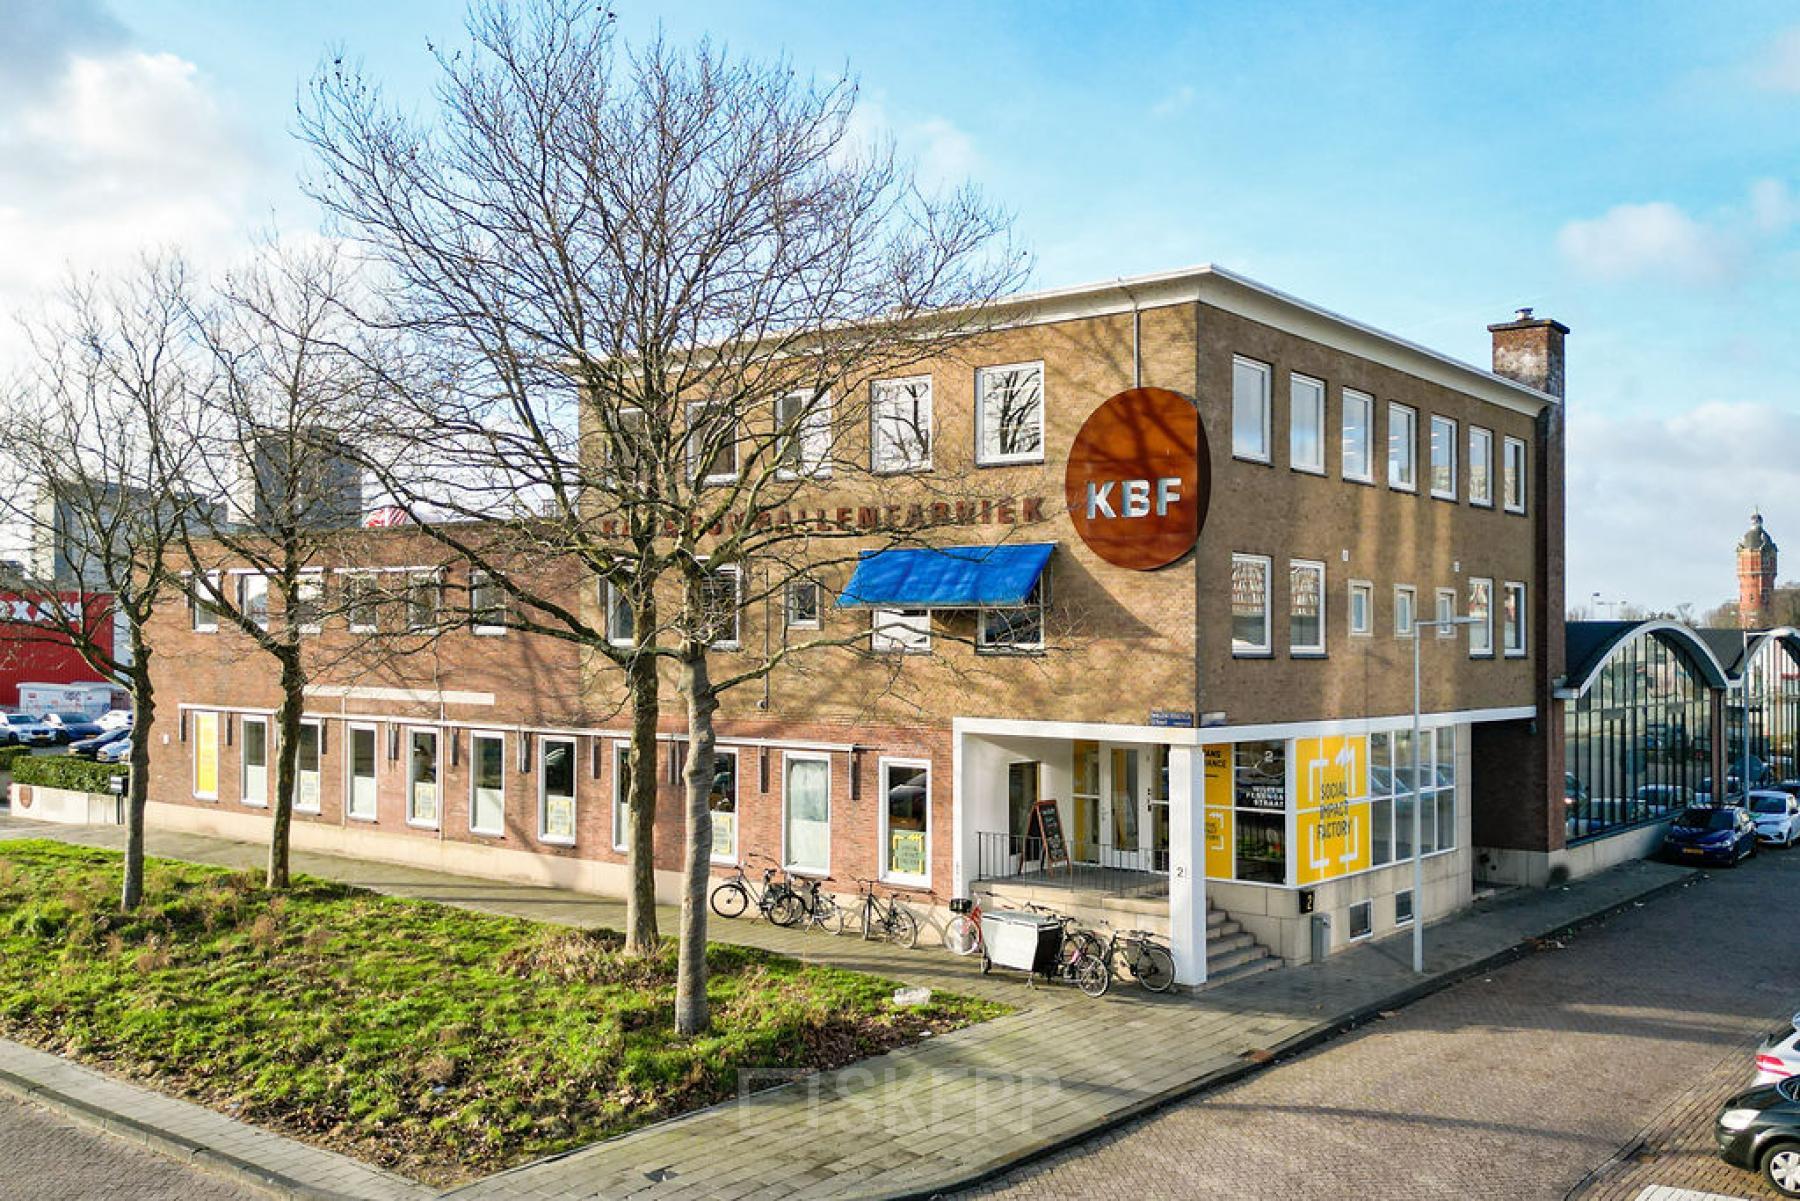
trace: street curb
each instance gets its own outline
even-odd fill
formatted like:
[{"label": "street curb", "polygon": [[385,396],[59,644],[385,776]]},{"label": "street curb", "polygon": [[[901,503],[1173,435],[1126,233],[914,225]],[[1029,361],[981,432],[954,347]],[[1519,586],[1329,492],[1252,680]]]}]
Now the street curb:
[{"label": "street curb", "polygon": [[348,1195],[318,1188],[162,1128],[97,1106],[0,1068],[0,1091],[49,1109],[84,1125],[148,1148],[174,1160],[276,1196],[301,1201],[356,1201]]},{"label": "street curb", "polygon": [[1134,1103],[1085,1127],[1033,1145],[1001,1162],[986,1165],[962,1177],[925,1188],[877,1194],[881,1201],[932,1201],[975,1186],[1095,1138],[1179,1102],[1237,1082],[1312,1049],[1381,1016],[1529,955],[1535,942],[1588,926],[1705,877],[1703,870],[1695,869],[1534,935],[1528,935],[1495,953],[1426,979],[1383,998],[1322,1021],[1272,1047],[1266,1057],[1238,1062],[1205,1074]]}]

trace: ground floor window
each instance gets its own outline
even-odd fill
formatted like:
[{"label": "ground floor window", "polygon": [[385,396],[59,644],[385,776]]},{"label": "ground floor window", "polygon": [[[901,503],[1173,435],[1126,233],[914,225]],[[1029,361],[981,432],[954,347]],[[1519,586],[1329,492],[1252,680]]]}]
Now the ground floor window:
[{"label": "ground floor window", "polygon": [[242,802],[247,805],[266,806],[268,801],[268,723],[266,719],[246,716],[242,721]]},{"label": "ground floor window", "polygon": [[729,749],[716,749],[714,754],[713,779],[709,797],[709,807],[712,825],[712,857],[716,860],[735,863],[737,853],[737,801],[738,751]]},{"label": "ground floor window", "polygon": [[473,833],[488,835],[501,835],[504,831],[504,785],[505,743],[503,734],[471,734],[470,747],[471,787],[470,828]]},{"label": "ground floor window", "polygon": [[540,747],[540,781],[539,838],[545,842],[572,845],[576,839],[576,747],[573,739],[543,738]]},{"label": "ground floor window", "polygon": [[439,733],[435,730],[414,729],[408,733],[408,768],[407,821],[411,824],[423,826],[437,826],[439,814]]},{"label": "ground floor window", "polygon": [[319,721],[306,720],[299,726],[296,755],[297,785],[295,809],[302,812],[319,813],[321,805],[321,729]]},{"label": "ground floor window", "polygon": [[214,800],[218,799],[218,756],[220,715],[216,712],[196,712],[191,715],[193,734],[193,794],[197,799]]},{"label": "ground floor window", "polygon": [[630,778],[630,744],[625,742],[614,742],[613,749],[612,841],[615,851],[623,853],[627,848],[629,824]]},{"label": "ground floor window", "polygon": [[[1413,734],[1409,728],[1370,736],[1370,783],[1372,818],[1372,865],[1377,866],[1413,857]],[[1447,726],[1422,731],[1418,757],[1419,837],[1423,854],[1454,849],[1457,831],[1455,727]]]},{"label": "ground floor window", "polygon": [[784,806],[784,830],[785,866],[790,870],[823,873],[829,872],[830,828],[830,766],[827,756],[791,753],[785,757]]},{"label": "ground floor window", "polygon": [[1286,879],[1286,743],[1282,741],[1259,741],[1234,744],[1233,797],[1235,836],[1234,878],[1242,881],[1284,883]]},{"label": "ground floor window", "polygon": [[1372,901],[1365,900],[1349,906],[1347,936],[1352,941],[1368,938],[1372,931]]},{"label": "ground floor window", "polygon": [[348,729],[349,752],[347,756],[349,783],[347,791],[347,812],[349,817],[373,822],[377,817],[377,736],[375,727],[370,725],[355,725]]},{"label": "ground floor window", "polygon": [[881,764],[882,831],[882,877],[924,882],[929,876],[930,766],[925,761],[883,760]]}]

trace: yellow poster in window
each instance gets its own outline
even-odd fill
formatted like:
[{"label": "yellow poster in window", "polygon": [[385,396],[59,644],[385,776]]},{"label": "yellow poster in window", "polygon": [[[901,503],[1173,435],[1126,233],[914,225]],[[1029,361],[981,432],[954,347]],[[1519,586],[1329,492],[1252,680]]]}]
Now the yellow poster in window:
[{"label": "yellow poster in window", "polygon": [[1295,786],[1296,831],[1295,879],[1300,886],[1314,884],[1363,870],[1371,866],[1371,817],[1368,796],[1368,738],[1360,734],[1295,739],[1290,762]]},{"label": "yellow poster in window", "polygon": [[216,799],[218,795],[218,729],[219,715],[214,712],[195,712],[193,716],[194,740],[194,792],[197,797]]},{"label": "yellow poster in window", "polygon": [[1210,879],[1231,880],[1234,875],[1234,824],[1232,807],[1233,789],[1231,744],[1203,746],[1203,802],[1206,876]]}]

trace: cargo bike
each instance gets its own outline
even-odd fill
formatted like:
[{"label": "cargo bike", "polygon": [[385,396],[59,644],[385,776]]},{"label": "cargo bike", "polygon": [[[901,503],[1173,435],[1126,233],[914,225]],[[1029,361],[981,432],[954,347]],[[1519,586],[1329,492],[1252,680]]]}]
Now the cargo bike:
[{"label": "cargo bike", "polygon": [[1071,936],[1073,919],[1045,913],[1005,911],[983,911],[979,913],[981,969],[985,975],[995,967],[1027,972],[1027,982],[1033,985],[1040,974],[1047,981],[1071,982],[1085,994],[1097,998],[1107,993],[1112,974],[1105,958],[1090,948],[1086,939]]}]

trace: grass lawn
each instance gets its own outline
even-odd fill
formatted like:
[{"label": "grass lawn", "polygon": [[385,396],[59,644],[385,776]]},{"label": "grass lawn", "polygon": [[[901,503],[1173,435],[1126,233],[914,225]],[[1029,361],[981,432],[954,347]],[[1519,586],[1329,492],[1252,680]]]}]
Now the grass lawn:
[{"label": "grass lawn", "polygon": [[740,1067],[833,1067],[1004,1012],[994,1003],[939,994],[924,1008],[900,1010],[890,1004],[893,982],[729,945],[709,948],[714,1028],[704,1037],[682,1041],[673,1034],[674,950],[650,960],[626,959],[616,933],[568,929],[377,894],[302,876],[284,896],[266,894],[257,876],[205,866],[151,859],[144,906],[129,918],[116,913],[118,853],[33,839],[0,842],[0,1034],[140,1079],[246,1120],[355,1155],[434,1184],[453,1183],[732,1097]]}]

